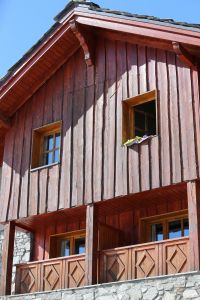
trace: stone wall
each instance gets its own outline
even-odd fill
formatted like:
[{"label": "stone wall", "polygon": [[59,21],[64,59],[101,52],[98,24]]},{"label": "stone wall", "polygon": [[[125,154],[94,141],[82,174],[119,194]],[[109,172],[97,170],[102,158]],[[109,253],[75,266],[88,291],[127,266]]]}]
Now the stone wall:
[{"label": "stone wall", "polygon": [[[13,265],[17,264],[20,263],[26,262],[30,260],[31,242],[31,237],[30,233],[25,233],[17,231],[16,230],[15,237],[14,256],[13,261]],[[2,244],[4,236],[4,233],[3,228],[0,228],[0,275],[1,277],[2,258]],[[16,267],[14,266],[13,267],[12,282],[12,292],[14,292],[14,288],[15,278]]]},{"label": "stone wall", "polygon": [[200,299],[200,273],[195,272],[170,276],[156,277],[142,280],[138,280],[99,285],[88,287],[50,292],[37,293],[35,294],[1,297],[0,300],[33,300],[31,299],[40,300],[95,300],[93,299],[100,300],[179,300]]}]

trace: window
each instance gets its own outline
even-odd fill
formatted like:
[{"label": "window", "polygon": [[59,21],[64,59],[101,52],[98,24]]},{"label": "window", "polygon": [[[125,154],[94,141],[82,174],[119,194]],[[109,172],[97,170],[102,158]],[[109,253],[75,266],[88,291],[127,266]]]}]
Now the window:
[{"label": "window", "polygon": [[73,255],[84,254],[85,252],[85,230],[79,230],[79,231],[61,234],[56,235],[52,235],[50,238],[50,258],[68,256]]},{"label": "window", "polygon": [[184,210],[183,212],[174,213],[163,215],[158,217],[154,217],[146,218],[142,220],[143,236],[144,238],[142,242],[159,241],[166,239],[170,239],[184,237],[189,236],[189,223],[187,214]]},{"label": "window", "polygon": [[156,92],[155,90],[137,96],[123,101],[122,103],[123,109],[123,121],[122,142],[123,144],[130,140],[136,138],[134,137],[139,137],[155,135],[157,134],[157,128],[156,105]]},{"label": "window", "polygon": [[60,161],[60,157],[61,135],[61,122],[57,122],[34,130],[33,133],[32,161],[31,166],[31,168],[37,168],[43,166],[51,165],[52,164],[57,163]]}]

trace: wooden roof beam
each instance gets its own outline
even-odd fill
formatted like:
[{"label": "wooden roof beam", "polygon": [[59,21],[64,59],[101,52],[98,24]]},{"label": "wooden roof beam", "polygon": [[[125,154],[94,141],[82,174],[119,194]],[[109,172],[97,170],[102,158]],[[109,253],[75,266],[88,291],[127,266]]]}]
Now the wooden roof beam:
[{"label": "wooden roof beam", "polygon": [[0,125],[1,129],[2,127],[6,129],[9,129],[11,126],[11,122],[10,118],[5,115],[4,114],[0,112]]},{"label": "wooden roof beam", "polygon": [[88,67],[94,65],[94,35],[91,31],[89,32],[82,28],[81,27],[75,20],[71,20],[69,23],[72,31],[78,40],[83,50],[86,63]]},{"label": "wooden roof beam", "polygon": [[190,67],[196,67],[197,65],[197,61],[196,57],[190,54],[181,44],[182,43],[176,42],[172,42],[173,48],[174,51],[179,59],[185,64]]}]

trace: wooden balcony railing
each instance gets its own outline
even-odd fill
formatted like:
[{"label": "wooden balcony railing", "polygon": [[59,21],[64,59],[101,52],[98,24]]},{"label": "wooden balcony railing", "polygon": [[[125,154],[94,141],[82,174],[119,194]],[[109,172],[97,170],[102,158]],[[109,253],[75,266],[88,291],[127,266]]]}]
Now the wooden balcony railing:
[{"label": "wooden balcony railing", "polygon": [[40,291],[45,291],[58,289],[71,288],[77,287],[84,286],[85,282],[85,255],[77,255],[75,256],[65,257],[40,261],[17,265],[16,268],[16,285],[15,289],[17,294],[26,293],[32,293]]},{"label": "wooden balcony railing", "polygon": [[154,276],[172,274],[179,273],[188,271],[188,258],[189,238],[181,238],[179,239],[167,240],[160,242],[155,242],[144,244],[125,247],[106,250],[102,251],[100,255],[100,282],[106,282],[121,281],[125,280],[149,277]]}]

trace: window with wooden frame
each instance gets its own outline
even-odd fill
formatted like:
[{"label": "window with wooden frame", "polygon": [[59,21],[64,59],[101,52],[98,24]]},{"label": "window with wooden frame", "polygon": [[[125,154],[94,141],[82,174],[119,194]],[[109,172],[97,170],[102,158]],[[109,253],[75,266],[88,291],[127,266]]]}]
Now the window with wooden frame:
[{"label": "window with wooden frame", "polygon": [[61,257],[65,256],[76,255],[85,253],[85,230],[78,230],[80,231],[69,232],[50,236],[50,250],[49,252],[50,258]]},{"label": "window with wooden frame", "polygon": [[61,135],[61,123],[60,121],[35,129],[33,132],[33,136],[32,143],[33,141],[32,150],[32,154],[31,169],[38,168],[38,167],[51,165],[59,162],[60,160]]},{"label": "window with wooden frame", "polygon": [[159,241],[167,239],[170,239],[184,237],[189,236],[189,223],[187,210],[184,210],[180,212],[176,212],[158,216],[147,218],[142,219],[141,222],[141,235],[142,241],[140,242],[146,242]]},{"label": "window with wooden frame", "polygon": [[157,103],[156,90],[151,91],[123,101],[122,104],[122,109],[123,113],[122,120],[122,143],[124,144],[129,140],[133,139],[138,136],[139,137],[155,135],[157,134]]}]

